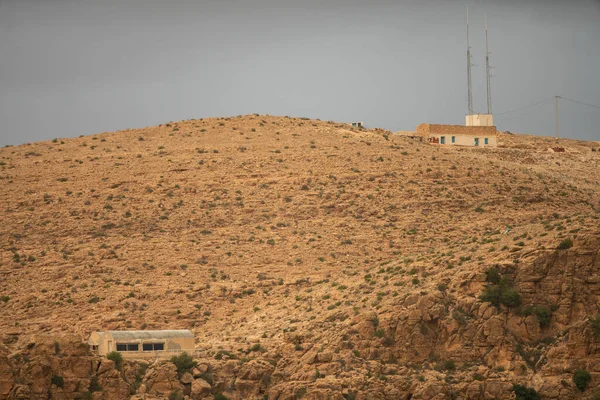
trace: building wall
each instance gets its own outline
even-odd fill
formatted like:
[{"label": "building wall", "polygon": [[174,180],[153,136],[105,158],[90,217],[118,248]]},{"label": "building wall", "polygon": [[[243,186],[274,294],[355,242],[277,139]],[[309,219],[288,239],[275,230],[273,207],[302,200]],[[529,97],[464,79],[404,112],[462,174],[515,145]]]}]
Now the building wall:
[{"label": "building wall", "polygon": [[[444,137],[444,145],[474,146],[474,139],[479,137],[479,147],[497,147],[497,132],[495,126],[473,126],[451,125],[427,124],[422,124],[417,127],[416,134],[427,139],[437,139],[431,141],[441,144],[441,138]],[[485,138],[488,138],[488,144],[485,146]],[[455,143],[451,140],[454,135]]]},{"label": "building wall", "polygon": [[465,135],[474,136],[497,136],[497,131],[495,126],[472,126],[452,125],[430,124],[420,124],[417,128],[417,134],[427,137],[438,134],[440,135],[453,136]]},{"label": "building wall", "polygon": [[[163,339],[139,339],[123,341],[114,339],[110,334],[104,333],[100,336],[97,332],[93,332],[88,341],[88,345],[98,345],[98,354],[105,356],[112,351],[117,351],[116,343],[138,344],[140,351],[124,351],[120,352],[124,358],[153,358],[157,357],[162,358],[167,358],[185,351],[189,353],[195,351],[195,342],[194,338],[182,337]],[[142,343],[164,343],[164,351],[142,351]]]},{"label": "building wall", "polygon": [[[479,143],[478,147],[497,147],[497,136],[483,136],[459,135],[431,135],[428,137],[437,139],[441,145],[441,138],[444,137],[445,141],[444,145],[466,146],[473,147],[475,138],[479,138]],[[452,136],[456,137],[455,138],[455,142],[452,144]],[[485,144],[485,138],[489,139],[488,140],[488,145]]]},{"label": "building wall", "polygon": [[472,115],[467,115],[465,119],[466,125],[467,126],[494,126],[493,119],[493,115],[489,114],[474,114]]}]

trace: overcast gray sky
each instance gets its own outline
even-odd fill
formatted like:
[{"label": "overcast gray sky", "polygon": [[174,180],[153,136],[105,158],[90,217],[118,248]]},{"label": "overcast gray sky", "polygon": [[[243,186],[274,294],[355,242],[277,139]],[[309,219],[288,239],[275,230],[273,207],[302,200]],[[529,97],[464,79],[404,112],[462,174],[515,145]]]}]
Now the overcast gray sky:
[{"label": "overcast gray sky", "polygon": [[[475,110],[486,112],[483,14],[487,12],[492,70],[493,112],[500,113],[536,103],[556,95],[600,106],[600,0],[300,0],[0,0],[0,145],[13,144],[152,125],[183,119],[255,113],[306,117],[340,121],[363,120],[367,126],[395,130],[413,130],[419,122],[463,124],[466,107],[465,5],[469,5],[474,66],[473,75]],[[546,135],[554,135],[554,105],[552,100],[520,111],[495,116],[499,130]],[[561,136],[600,141],[600,110],[560,100]]]}]

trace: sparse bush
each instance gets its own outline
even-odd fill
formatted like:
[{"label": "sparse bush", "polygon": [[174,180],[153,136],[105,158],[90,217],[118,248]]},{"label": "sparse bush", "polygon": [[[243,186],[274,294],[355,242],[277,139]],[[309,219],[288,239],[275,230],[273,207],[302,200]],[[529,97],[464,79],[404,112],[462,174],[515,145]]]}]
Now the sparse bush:
[{"label": "sparse bush", "polygon": [[92,392],[101,391],[103,390],[102,386],[99,384],[97,376],[93,376],[90,381],[89,389],[88,389],[90,393]]},{"label": "sparse bush", "polygon": [[549,326],[551,321],[552,313],[551,309],[544,305],[536,305],[538,306],[529,307],[525,309],[524,314],[527,315],[531,315],[531,314],[535,315],[539,323],[542,328]]},{"label": "sparse bush", "polygon": [[454,371],[456,370],[456,366],[454,361],[452,360],[446,360],[443,364],[443,369],[447,371]]},{"label": "sparse bush", "polygon": [[499,284],[500,282],[501,277],[499,271],[494,267],[487,269],[485,272],[486,277],[486,281],[491,283],[494,284]]},{"label": "sparse bush", "polygon": [[184,399],[184,395],[183,394],[180,390],[176,389],[171,392],[168,398],[170,400],[182,400]]},{"label": "sparse bush", "polygon": [[64,378],[61,376],[53,375],[51,378],[51,384],[53,384],[58,387],[63,388],[64,388]]},{"label": "sparse bush", "polygon": [[573,242],[571,238],[567,238],[560,242],[559,246],[558,244],[558,249],[562,250],[571,248],[573,246]]},{"label": "sparse bush", "polygon": [[249,351],[254,352],[264,352],[267,350],[259,343],[257,343],[250,347]]},{"label": "sparse bush", "polygon": [[121,353],[116,351],[114,351],[107,354],[107,359],[112,360],[115,364],[116,369],[120,370],[122,366],[123,361],[123,357]]},{"label": "sparse bush", "polygon": [[482,293],[479,298],[483,302],[489,302],[493,305],[497,307],[500,305],[500,300],[502,291],[499,285],[491,285],[486,287]]},{"label": "sparse bush", "polygon": [[589,319],[590,325],[591,327],[595,337],[597,338],[600,337],[600,314],[598,314],[594,317],[592,317]]},{"label": "sparse bush", "polygon": [[296,392],[294,398],[297,399],[303,398],[306,395],[307,391],[306,387],[300,387]]},{"label": "sparse bush", "polygon": [[229,400],[229,398],[224,395],[220,393],[218,393],[214,395],[214,400]]},{"label": "sparse bush", "polygon": [[528,388],[524,386],[516,384],[514,385],[513,386],[513,390],[515,394],[516,395],[515,400],[540,400],[541,398],[537,392],[532,388]]},{"label": "sparse bush", "polygon": [[589,372],[585,370],[578,370],[574,373],[573,378],[573,380],[577,388],[582,392],[586,389],[588,385],[591,380],[591,376]]},{"label": "sparse bush", "polygon": [[500,298],[501,303],[508,307],[517,307],[521,305],[521,295],[515,289],[511,288],[506,288],[501,294],[501,300]]},{"label": "sparse bush", "polygon": [[185,352],[177,356],[173,356],[170,360],[176,367],[179,374],[182,375],[183,373],[188,372],[197,365],[197,362],[192,359],[192,357]]},{"label": "sparse bush", "polygon": [[481,301],[491,303],[497,307],[502,304],[508,307],[517,307],[521,305],[521,296],[512,286],[512,282],[507,278],[501,276],[495,268],[491,268],[486,271],[486,281],[487,281],[493,284],[487,286],[479,297]]}]

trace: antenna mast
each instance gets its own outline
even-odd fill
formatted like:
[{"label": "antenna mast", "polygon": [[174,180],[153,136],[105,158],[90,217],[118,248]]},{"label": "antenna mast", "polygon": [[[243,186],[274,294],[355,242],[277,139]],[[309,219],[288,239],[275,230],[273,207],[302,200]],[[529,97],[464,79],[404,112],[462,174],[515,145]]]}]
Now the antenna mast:
[{"label": "antenna mast", "polygon": [[491,68],[489,62],[489,56],[490,52],[488,50],[488,36],[487,21],[487,17],[485,14],[485,29],[486,51],[486,72],[487,94],[487,104],[488,114],[492,114],[492,108],[491,85],[491,76],[490,72]]},{"label": "antenna mast", "polygon": [[467,30],[467,73],[468,95],[468,107],[469,115],[474,114],[473,107],[472,89],[471,78],[471,65],[472,67],[471,59],[471,55],[470,48],[471,50],[469,39],[469,23],[468,6],[467,9],[467,26],[466,24]]}]

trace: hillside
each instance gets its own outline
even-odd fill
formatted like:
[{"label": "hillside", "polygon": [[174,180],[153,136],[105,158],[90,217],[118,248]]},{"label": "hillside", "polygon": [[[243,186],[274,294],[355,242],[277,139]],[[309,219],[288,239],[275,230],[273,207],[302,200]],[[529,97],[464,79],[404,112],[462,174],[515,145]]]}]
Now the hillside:
[{"label": "hillside", "polygon": [[[240,117],[191,120],[72,139],[60,139],[0,149],[0,394],[0,398],[16,398],[21,393],[36,398],[84,396],[94,375],[102,385],[93,398],[167,397],[176,390],[189,393],[191,383],[168,378],[169,385],[156,385],[161,366],[153,366],[130,392],[122,386],[134,376],[81,369],[54,360],[62,355],[73,360],[97,360],[77,344],[98,329],[192,329],[199,351],[194,355],[211,375],[208,388],[193,398],[210,398],[219,392],[231,399],[355,399],[506,398],[516,384],[536,389],[544,399],[586,399],[600,383],[600,324],[588,321],[599,313],[600,268],[600,152],[596,143],[501,133],[498,149],[467,149],[433,146],[379,129],[361,130],[337,123],[295,118],[252,115]],[[478,297],[495,284],[520,295],[520,305],[500,297],[496,306]],[[573,373],[579,369],[589,371],[592,379],[583,394],[574,386]],[[50,376],[64,376],[64,388],[51,383]],[[57,340],[65,353],[51,350]],[[549,147],[563,147],[565,152],[548,151]]]}]

